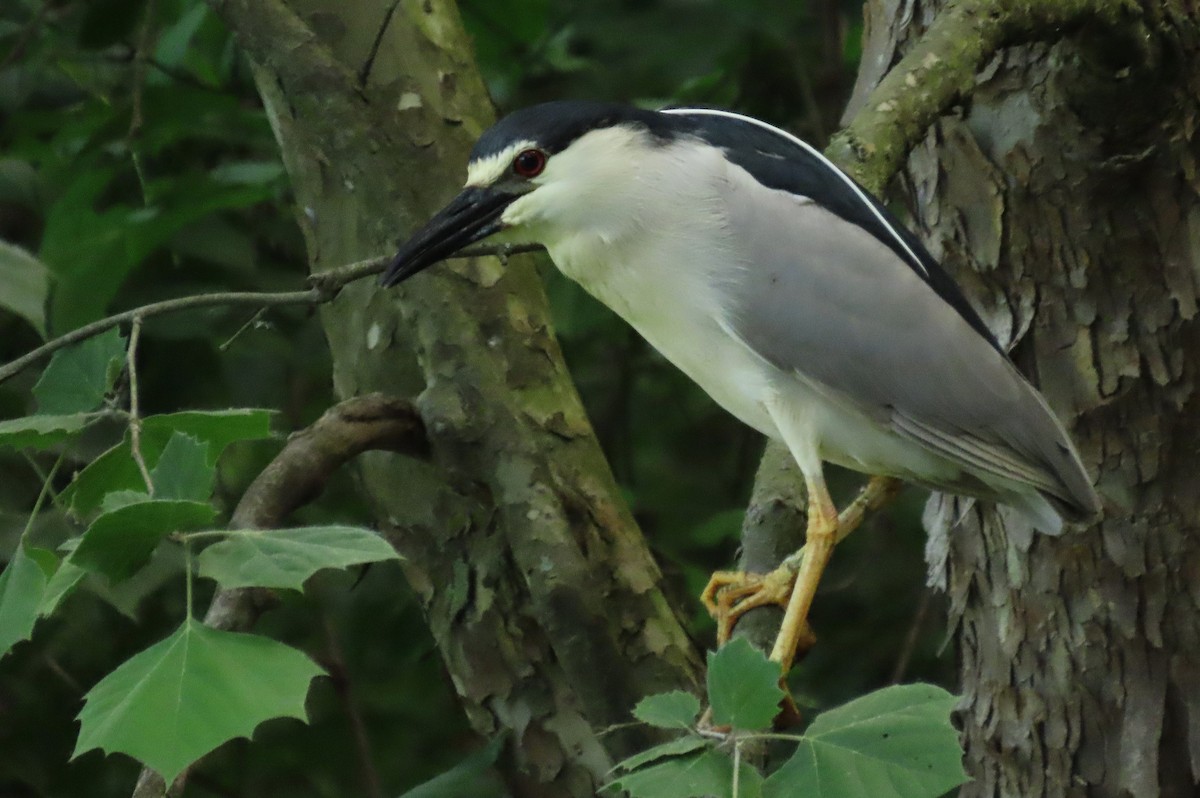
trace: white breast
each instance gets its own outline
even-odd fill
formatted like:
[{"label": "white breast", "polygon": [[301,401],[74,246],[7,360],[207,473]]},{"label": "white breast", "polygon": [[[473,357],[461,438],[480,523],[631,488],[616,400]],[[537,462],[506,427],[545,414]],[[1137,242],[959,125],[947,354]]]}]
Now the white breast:
[{"label": "white breast", "polygon": [[597,236],[584,234],[553,242],[548,247],[551,256],[560,269],[625,319],[655,348],[737,418],[768,436],[779,437],[764,405],[773,369],[749,353],[743,344],[731,337],[721,324],[725,311],[712,281],[710,263],[705,262],[714,254],[696,246],[689,257],[679,259],[672,245],[663,245],[661,236],[627,239],[607,243]]}]

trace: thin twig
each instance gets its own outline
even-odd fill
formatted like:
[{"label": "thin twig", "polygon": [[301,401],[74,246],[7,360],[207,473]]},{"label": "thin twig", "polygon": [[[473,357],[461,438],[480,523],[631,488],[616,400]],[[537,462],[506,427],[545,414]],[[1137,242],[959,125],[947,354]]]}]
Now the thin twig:
[{"label": "thin twig", "polygon": [[246,330],[260,321],[267,309],[264,307],[258,309],[246,322],[225,341],[217,347],[219,351],[227,351],[237,338],[241,336]]},{"label": "thin twig", "polygon": [[360,89],[365,88],[385,33],[401,0],[394,0],[386,11],[377,31],[368,55],[357,75],[358,84]]},{"label": "thin twig", "polygon": [[128,422],[130,434],[130,444],[131,454],[145,483],[149,495],[154,496],[154,486],[141,449],[141,420],[139,412],[139,393],[136,364],[137,352],[142,325],[142,318],[136,315],[133,319],[127,354],[127,371],[129,379],[129,415]]},{"label": "thin twig", "polygon": [[[23,449],[22,454],[43,485],[48,485],[54,470],[58,468],[63,459],[62,455],[55,463],[51,472],[46,472],[38,463],[36,459],[27,449]],[[64,505],[58,492],[51,485],[50,489],[49,498],[56,508],[65,513],[68,508]]]},{"label": "thin twig", "polygon": [[323,292],[313,289],[307,291],[287,292],[233,292],[205,294],[156,302],[116,314],[81,327],[50,341],[0,368],[0,382],[4,382],[31,365],[65,347],[90,338],[116,326],[129,322],[138,317],[145,318],[178,311],[209,306],[318,304],[322,300]]},{"label": "thin twig", "polygon": [[[41,360],[66,346],[85,340],[109,329],[132,320],[197,308],[219,306],[256,306],[319,305],[331,301],[346,284],[382,272],[391,261],[391,256],[381,256],[312,275],[308,281],[312,287],[304,291],[280,292],[229,292],[204,294],[161,301],[112,315],[69,332],[0,367],[0,384]],[[542,250],[539,245],[497,245],[468,248],[450,257],[455,258],[468,258],[488,256],[505,257],[509,255]]]},{"label": "thin twig", "polygon": [[43,485],[36,499],[25,526],[20,539],[22,542],[27,538],[40,511],[47,498],[53,491],[51,483],[64,459],[64,455],[60,455],[43,481]]},{"label": "thin twig", "polygon": [[142,23],[138,33],[137,43],[133,55],[131,75],[131,111],[130,122],[126,137],[126,142],[141,191],[144,205],[150,205],[148,179],[138,143],[144,122],[143,101],[146,66],[153,33],[157,7],[157,0],[149,0],[145,6]]}]

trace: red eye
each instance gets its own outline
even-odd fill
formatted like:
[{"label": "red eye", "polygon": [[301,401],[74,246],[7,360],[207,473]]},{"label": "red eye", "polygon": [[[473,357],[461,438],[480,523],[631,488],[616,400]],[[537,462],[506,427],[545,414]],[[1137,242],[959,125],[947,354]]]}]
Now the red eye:
[{"label": "red eye", "polygon": [[537,149],[528,149],[519,153],[513,160],[513,170],[517,175],[527,178],[535,177],[543,171],[546,165],[547,157],[545,153]]}]

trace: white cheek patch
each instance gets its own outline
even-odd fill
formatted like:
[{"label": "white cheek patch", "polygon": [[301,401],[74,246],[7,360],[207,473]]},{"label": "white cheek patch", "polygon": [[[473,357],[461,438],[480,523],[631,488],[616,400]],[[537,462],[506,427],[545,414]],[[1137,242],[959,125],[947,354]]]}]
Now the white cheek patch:
[{"label": "white cheek patch", "polygon": [[473,161],[468,166],[467,178],[465,185],[469,187],[482,187],[494,183],[510,171],[513,159],[520,151],[537,147],[535,142],[525,140],[513,144],[498,153]]}]

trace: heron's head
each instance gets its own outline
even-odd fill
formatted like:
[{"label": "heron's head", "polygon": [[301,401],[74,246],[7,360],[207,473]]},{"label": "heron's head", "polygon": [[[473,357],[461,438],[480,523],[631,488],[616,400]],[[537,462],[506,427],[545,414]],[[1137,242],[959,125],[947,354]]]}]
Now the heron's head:
[{"label": "heron's head", "polygon": [[561,101],[538,105],[510,114],[484,133],[471,152],[464,190],[402,245],[381,279],[381,286],[392,286],[472,244],[490,237],[509,243],[546,243],[548,238],[604,220],[606,216],[633,215],[634,210],[620,205],[629,194],[619,188],[628,186],[643,157],[672,137],[669,118],[659,113],[616,104],[575,101]]}]

